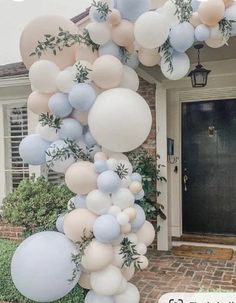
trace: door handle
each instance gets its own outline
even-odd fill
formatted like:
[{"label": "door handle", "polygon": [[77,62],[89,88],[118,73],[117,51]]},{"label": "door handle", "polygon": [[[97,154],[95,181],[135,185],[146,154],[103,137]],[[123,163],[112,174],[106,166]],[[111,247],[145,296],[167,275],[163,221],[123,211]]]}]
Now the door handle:
[{"label": "door handle", "polygon": [[183,178],[184,184],[184,191],[186,191],[187,193],[188,187],[187,189],[188,176],[185,174]]}]

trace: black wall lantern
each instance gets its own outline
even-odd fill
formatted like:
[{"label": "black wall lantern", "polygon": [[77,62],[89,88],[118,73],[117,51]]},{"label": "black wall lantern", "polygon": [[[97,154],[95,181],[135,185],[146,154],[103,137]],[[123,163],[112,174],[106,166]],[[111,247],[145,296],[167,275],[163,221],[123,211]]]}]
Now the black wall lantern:
[{"label": "black wall lantern", "polygon": [[208,77],[208,76],[211,71],[204,68],[200,63],[200,49],[204,48],[203,47],[203,44],[198,44],[194,45],[194,47],[198,52],[198,64],[194,70],[190,72],[188,76],[191,77],[192,87],[197,88],[204,87],[207,85]]}]

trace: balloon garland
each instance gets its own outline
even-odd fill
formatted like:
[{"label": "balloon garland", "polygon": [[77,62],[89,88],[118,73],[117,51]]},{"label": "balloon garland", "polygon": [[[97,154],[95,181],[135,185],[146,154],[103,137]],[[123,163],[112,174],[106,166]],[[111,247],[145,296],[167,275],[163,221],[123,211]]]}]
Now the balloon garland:
[{"label": "balloon garland", "polygon": [[32,165],[45,165],[56,172],[65,174],[65,183],[76,196],[68,202],[68,212],[60,215],[56,223],[58,232],[47,231],[36,234],[23,241],[14,254],[11,269],[13,282],[18,290],[26,297],[38,302],[52,302],[68,294],[78,283],[84,288],[89,290],[85,303],[138,303],[140,299],[139,291],[130,281],[136,270],[144,269],[148,266],[147,247],[153,242],[155,235],[154,227],[146,219],[144,211],[135,201],[143,199],[142,176],[134,172],[128,157],[123,153],[136,149],[146,140],[151,128],[152,119],[150,110],[146,102],[137,92],[139,85],[139,79],[135,70],[141,61],[143,65],[151,67],[159,64],[165,77],[172,80],[177,80],[187,75],[190,65],[190,61],[186,52],[193,44],[195,40],[204,41],[211,47],[217,48],[227,43],[230,37],[236,34],[236,4],[231,0],[209,0],[202,2],[195,0],[169,0],[156,10],[149,10],[156,7],[160,1],[140,0],[93,0],[89,15],[91,22],[87,24],[83,32],[79,33],[76,25],[62,17],[52,15],[39,17],[27,25],[22,34],[20,44],[22,58],[29,71],[29,77],[33,91],[28,100],[28,109],[39,116],[39,123],[36,128],[36,133],[28,136],[21,142],[19,152],[24,161]]}]

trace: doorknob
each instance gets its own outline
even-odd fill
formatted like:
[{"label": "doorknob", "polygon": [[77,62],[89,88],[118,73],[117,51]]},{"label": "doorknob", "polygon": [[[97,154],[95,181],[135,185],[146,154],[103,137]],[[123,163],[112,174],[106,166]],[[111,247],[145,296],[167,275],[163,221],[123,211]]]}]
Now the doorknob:
[{"label": "doorknob", "polygon": [[187,187],[188,176],[185,174],[183,178],[184,184],[184,191],[187,191],[188,190]]}]

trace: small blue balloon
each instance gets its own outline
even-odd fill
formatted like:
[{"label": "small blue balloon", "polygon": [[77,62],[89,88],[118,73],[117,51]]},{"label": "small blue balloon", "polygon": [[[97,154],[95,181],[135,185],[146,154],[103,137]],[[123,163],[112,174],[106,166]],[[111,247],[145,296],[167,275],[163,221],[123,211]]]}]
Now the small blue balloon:
[{"label": "small blue balloon", "polygon": [[203,24],[198,25],[195,29],[195,37],[197,41],[205,41],[209,39],[210,35],[210,28],[207,26]]},{"label": "small blue balloon", "polygon": [[142,200],[144,198],[145,194],[144,190],[142,190],[137,194],[135,196],[135,200]]},{"label": "small blue balloon", "polygon": [[123,19],[126,19],[133,22],[137,20],[137,18],[150,9],[150,1],[148,0],[117,0],[117,8],[120,12],[122,16]]},{"label": "small blue balloon", "polygon": [[84,136],[84,140],[88,148],[90,148],[97,144],[96,140],[95,140],[90,131],[88,131]]},{"label": "small blue balloon", "polygon": [[87,294],[85,299],[85,303],[115,303],[115,301],[114,297],[110,296],[104,296],[96,294],[94,291],[90,290]]},{"label": "small blue balloon", "polygon": [[105,243],[109,243],[117,239],[120,235],[121,229],[120,231],[120,226],[115,217],[111,215],[103,215],[99,217],[98,217],[95,222],[93,228],[93,232],[96,239],[100,242]]},{"label": "small blue balloon", "polygon": [[105,193],[113,193],[117,191],[121,185],[121,180],[117,174],[113,171],[109,170],[104,172],[99,175],[97,181],[97,185],[100,190]]},{"label": "small blue balloon", "polygon": [[39,134],[34,134],[28,136],[21,141],[19,148],[19,153],[24,162],[29,164],[32,165],[41,165],[46,163],[46,152],[49,147],[51,143],[47,141],[43,140]]},{"label": "small blue balloon", "polygon": [[86,201],[86,197],[88,196],[84,195],[76,195],[78,196],[74,197],[73,203],[76,209],[79,208],[87,208]]},{"label": "small blue balloon", "polygon": [[136,209],[137,213],[136,217],[131,223],[132,231],[136,231],[142,227],[146,220],[146,216],[144,211],[142,207],[141,207],[137,204],[135,204],[134,207]]},{"label": "small blue balloon", "polygon": [[194,31],[194,27],[188,22],[184,22],[175,26],[171,29],[169,37],[171,46],[178,52],[183,53],[193,45],[195,38]]},{"label": "small blue balloon", "polygon": [[72,140],[76,140],[80,138],[82,135],[83,130],[82,127],[79,122],[74,119],[70,118],[65,118],[67,119],[63,119],[61,126],[58,132],[59,132],[59,138],[64,140],[68,139]]},{"label": "small blue balloon", "polygon": [[142,176],[138,173],[133,173],[131,176],[131,180],[133,181],[137,181],[141,183],[142,181]]},{"label": "small blue balloon", "polygon": [[97,160],[99,161],[95,161],[94,165],[95,169],[95,172],[99,174],[103,173],[104,171],[108,170],[108,168],[107,161],[103,160]]},{"label": "small blue balloon", "polygon": [[49,103],[48,105],[51,112],[56,116],[62,118],[66,117],[70,115],[73,109],[69,102],[67,95],[62,93],[56,93],[49,99]]},{"label": "small blue balloon", "polygon": [[59,217],[57,219],[56,223],[56,227],[58,231],[58,232],[63,233],[64,233],[64,221],[66,213],[59,215]]},{"label": "small blue balloon", "polygon": [[136,53],[128,55],[128,57],[123,58],[122,61],[123,64],[128,66],[134,69],[135,69],[139,66],[139,62],[138,55]]},{"label": "small blue balloon", "polygon": [[72,107],[79,111],[83,112],[87,112],[91,108],[94,103],[96,99],[96,93],[94,89],[89,84],[83,83],[79,83],[73,87],[69,93],[69,101]]},{"label": "small blue balloon", "polygon": [[191,4],[194,12],[197,11],[201,3],[199,0],[192,0],[192,3]]},{"label": "small blue balloon", "polygon": [[117,58],[121,61],[123,56],[122,57],[122,53],[120,47],[112,41],[110,41],[105,44],[100,46],[98,52],[99,56],[106,55],[111,55]]}]

